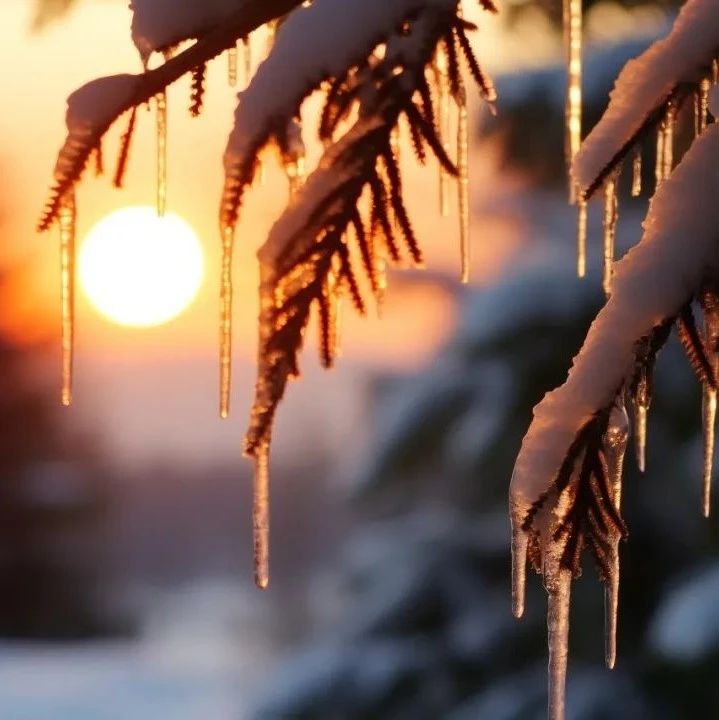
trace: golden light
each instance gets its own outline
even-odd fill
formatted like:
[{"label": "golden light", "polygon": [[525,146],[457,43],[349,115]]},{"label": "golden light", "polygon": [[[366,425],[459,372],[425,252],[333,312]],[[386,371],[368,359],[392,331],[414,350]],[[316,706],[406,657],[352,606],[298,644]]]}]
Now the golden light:
[{"label": "golden light", "polygon": [[111,213],[95,225],[88,234],[81,249],[79,259],[79,277],[82,288],[93,306],[103,315],[117,324],[133,327],[152,327],[168,322],[183,312],[192,302],[198,291],[203,277],[204,263],[202,249],[194,231],[186,221],[172,213],[159,218],[154,207],[129,207]]}]

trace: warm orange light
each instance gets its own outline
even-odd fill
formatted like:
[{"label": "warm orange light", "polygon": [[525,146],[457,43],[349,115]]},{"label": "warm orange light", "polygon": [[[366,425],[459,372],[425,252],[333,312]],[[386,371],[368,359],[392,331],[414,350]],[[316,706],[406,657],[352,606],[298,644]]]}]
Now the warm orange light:
[{"label": "warm orange light", "polygon": [[204,268],[202,249],[194,231],[182,218],[171,213],[159,218],[155,209],[148,207],[130,207],[113,212],[94,226],[87,236],[81,249],[79,260],[79,275],[81,286],[93,306],[103,315],[117,324],[133,327],[149,327],[163,324],[178,316],[191,304],[201,284]]}]

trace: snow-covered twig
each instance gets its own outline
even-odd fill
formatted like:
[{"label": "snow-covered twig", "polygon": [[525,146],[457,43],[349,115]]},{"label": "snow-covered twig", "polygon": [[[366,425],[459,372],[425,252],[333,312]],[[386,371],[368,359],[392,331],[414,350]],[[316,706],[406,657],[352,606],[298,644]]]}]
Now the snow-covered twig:
[{"label": "snow-covered twig", "polygon": [[[608,665],[614,665],[618,581],[618,541],[626,533],[620,512],[622,464],[628,429],[624,404],[627,399],[634,405],[640,462],[643,466],[643,444],[654,360],[676,319],[678,333],[708,397],[716,399],[716,363],[719,309],[719,214],[715,211],[719,192],[719,124],[713,124],[699,136],[669,179],[660,186],[650,205],[642,240],[617,264],[609,300],[592,325],[564,385],[546,395],[534,410],[534,417],[515,465],[509,494],[512,524],[514,612],[521,616],[524,605],[525,566],[528,559],[542,575],[549,595],[550,677],[550,717],[563,718],[562,702],[567,650],[569,583],[580,571],[583,549],[591,549],[608,590]],[[707,331],[702,335],[694,322],[691,304],[695,299],[702,305]],[[714,414],[704,415],[713,426]]]},{"label": "snow-covered twig", "polygon": [[585,140],[573,164],[573,176],[585,197],[591,196],[614,171],[644,134],[656,127],[666,115],[668,104],[673,105],[673,113],[693,93],[698,93],[698,111],[706,113],[706,95],[713,62],[719,54],[719,0],[687,0],[680,12],[669,35],[657,41],[638,57],[628,62],[618,77],[606,112]]},{"label": "snow-covered twig", "polygon": [[216,27],[205,34],[193,45],[155,69],[136,75],[116,76],[98,79],[81,88],[69,98],[67,118],[68,136],[59,154],[54,175],[54,182],[50,197],[38,225],[40,231],[46,230],[57,220],[61,201],[65,193],[77,183],[85,168],[89,157],[114,122],[125,112],[149,102],[173,83],[236,44],[237,40],[275,18],[285,14],[300,4],[302,0],[274,0],[263,2],[256,0],[239,0],[237,9]]}]

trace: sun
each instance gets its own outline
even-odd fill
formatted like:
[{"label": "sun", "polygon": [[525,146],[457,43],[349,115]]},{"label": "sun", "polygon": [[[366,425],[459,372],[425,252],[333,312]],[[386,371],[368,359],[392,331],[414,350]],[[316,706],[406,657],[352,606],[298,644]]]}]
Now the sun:
[{"label": "sun", "polygon": [[204,272],[203,252],[195,232],[187,222],[172,213],[159,218],[156,209],[149,207],[128,207],[113,212],[97,223],[87,235],[80,251],[79,262],[79,276],[81,287],[95,309],[108,319],[122,326],[141,328],[157,326],[168,322],[182,313],[193,301],[201,284]]}]

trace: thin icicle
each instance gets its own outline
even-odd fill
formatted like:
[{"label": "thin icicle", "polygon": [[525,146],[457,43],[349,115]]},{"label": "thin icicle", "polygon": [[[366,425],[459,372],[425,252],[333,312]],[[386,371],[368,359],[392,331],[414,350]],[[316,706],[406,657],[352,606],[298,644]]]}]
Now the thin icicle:
[{"label": "thin icicle", "polygon": [[642,400],[635,401],[634,410],[634,443],[637,459],[637,466],[642,473],[646,470],[647,464],[647,416],[649,413],[649,407]]},{"label": "thin icicle", "polygon": [[[565,146],[565,151],[568,169],[579,149],[581,142],[582,118],[582,48],[583,36],[582,0],[563,0],[563,8],[567,62],[567,86],[565,112],[566,131]],[[576,189],[570,179],[570,199],[574,201],[576,194]]]},{"label": "thin icicle", "polygon": [[465,284],[469,282],[470,274],[470,218],[469,195],[469,140],[468,111],[464,91],[457,100],[459,112],[458,119],[457,148],[457,167],[459,172],[458,181],[458,205],[460,220],[461,281]]},{"label": "thin icicle", "polygon": [[238,49],[236,45],[230,48],[227,53],[228,67],[228,82],[231,87],[236,87],[238,80]]},{"label": "thin icicle", "polygon": [[62,325],[62,375],[61,398],[62,404],[67,407],[71,405],[72,399],[74,348],[75,281],[76,204],[74,187],[70,187],[62,197],[59,219],[61,250],[61,303]]},{"label": "thin icicle", "polygon": [[665,162],[664,158],[665,152],[665,143],[666,139],[663,122],[657,127],[656,144],[655,178],[655,185],[657,189],[660,186],[664,179],[664,172]]},{"label": "thin icicle", "polygon": [[255,583],[258,588],[264,590],[269,586],[269,548],[270,510],[269,447],[266,443],[258,449],[255,459],[255,469],[253,495],[253,534]]},{"label": "thin icicle", "polygon": [[671,174],[673,167],[673,158],[674,132],[676,121],[676,109],[672,103],[668,103],[666,113],[663,122],[664,137],[663,150],[663,163],[662,174],[664,180],[668,179]]},{"label": "thin icicle", "polygon": [[631,196],[636,197],[640,196],[642,191],[642,154],[641,145],[635,146],[632,165],[632,179]]},{"label": "thin icicle", "polygon": [[[702,507],[704,517],[709,517],[711,510],[711,496],[717,408],[717,389],[705,382],[703,386],[702,411],[703,443],[703,464]],[[700,298],[704,313],[705,337],[705,349],[715,380],[719,374],[719,355],[717,351],[717,343],[719,339],[719,298],[713,290],[707,289],[702,294]]]},{"label": "thin icicle", "polygon": [[549,720],[565,720],[565,699],[568,652],[569,621],[571,578],[571,570],[560,566],[551,582],[547,585],[548,597],[547,626],[548,632],[549,661],[548,666],[548,716]]},{"label": "thin icicle", "polygon": [[702,495],[702,507],[704,517],[709,518],[711,509],[711,494],[714,448],[715,444],[715,430],[717,410],[717,390],[706,384],[703,387],[702,410],[703,445],[703,472]]},{"label": "thin icicle", "polygon": [[579,196],[577,200],[577,276],[583,278],[586,273],[586,255],[587,233],[587,203],[584,197]]},{"label": "thin icicle", "polygon": [[226,224],[221,228],[222,240],[222,250],[220,308],[220,415],[223,419],[229,417],[230,405],[232,366],[232,312],[233,290],[232,265],[235,233],[235,228],[230,224]]},{"label": "thin icicle", "polygon": [[401,161],[401,140],[399,123],[397,124],[390,130],[390,145],[395,162],[399,164]]},{"label": "thin icicle", "polygon": [[[609,487],[611,500],[619,513],[621,506],[623,465],[629,434],[629,420],[621,396],[612,410],[607,428],[603,440],[603,448],[609,475]],[[609,566],[608,575],[605,579],[605,658],[607,667],[612,670],[616,664],[617,645],[618,603],[620,579],[619,544],[622,536],[617,532],[612,532],[611,545],[608,555]]]},{"label": "thin icicle", "polygon": [[511,520],[512,528],[511,554],[512,560],[512,611],[515,618],[520,618],[524,615],[525,604],[528,537],[522,528],[522,516],[513,512]]},{"label": "thin icicle", "polygon": [[[437,51],[435,61],[435,71],[438,100],[438,132],[447,156],[451,153],[450,145],[451,121],[450,84],[448,70],[448,59],[444,47],[440,45]],[[440,213],[443,218],[449,216],[449,203],[450,175],[440,162],[439,167],[439,195]]]},{"label": "thin icicle", "polygon": [[617,179],[616,176],[607,180],[604,187],[605,196],[603,225],[604,229],[604,245],[603,286],[604,291],[607,296],[610,294],[611,282],[615,252],[616,227],[618,218],[617,185]]},{"label": "thin icicle", "polygon": [[243,39],[244,72],[245,76],[245,85],[249,84],[253,73],[253,61],[251,41],[249,36],[244,38]]},{"label": "thin icicle", "polygon": [[697,136],[705,130],[708,122],[709,93],[711,89],[711,80],[708,78],[703,78],[700,82],[698,90],[695,97],[695,133]]},{"label": "thin icicle", "polygon": [[166,91],[162,90],[156,97],[156,115],[157,169],[157,212],[160,217],[164,216],[166,211],[167,191],[167,98]]}]

